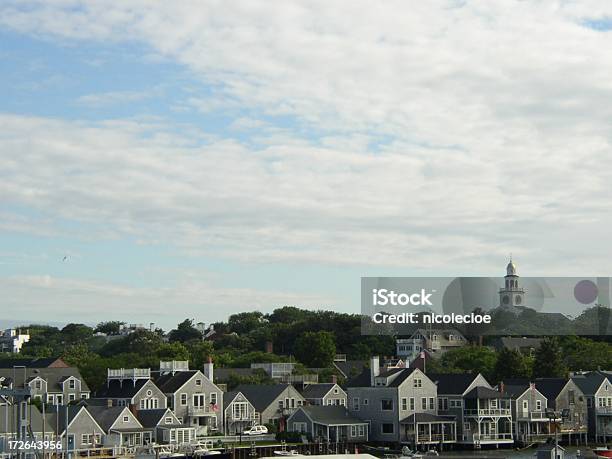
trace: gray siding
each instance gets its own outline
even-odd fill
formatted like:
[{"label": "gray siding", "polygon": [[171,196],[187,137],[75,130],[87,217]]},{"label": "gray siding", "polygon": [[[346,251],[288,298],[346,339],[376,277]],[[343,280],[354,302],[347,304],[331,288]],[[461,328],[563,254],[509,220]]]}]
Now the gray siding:
[{"label": "gray siding", "polygon": [[[260,414],[259,412],[261,424],[272,423],[278,421],[281,417],[291,415],[300,406],[304,403],[305,399],[303,397],[292,385],[288,385],[280,394],[276,399],[274,399]],[[281,410],[279,401],[283,401],[283,407]],[[288,400],[290,406],[286,406]]]}]

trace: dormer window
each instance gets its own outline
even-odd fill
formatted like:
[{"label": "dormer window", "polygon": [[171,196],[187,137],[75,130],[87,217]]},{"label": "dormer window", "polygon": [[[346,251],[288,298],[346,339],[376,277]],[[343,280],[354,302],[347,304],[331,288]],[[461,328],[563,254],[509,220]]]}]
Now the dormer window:
[{"label": "dormer window", "polygon": [[166,417],[165,420],[165,424],[172,424],[172,417]]},{"label": "dormer window", "polygon": [[195,385],[198,386],[202,386],[202,380],[200,379],[196,379],[195,381]]},{"label": "dormer window", "polygon": [[76,383],[75,379],[70,379],[69,382],[69,388],[71,389],[75,389],[76,387]]}]

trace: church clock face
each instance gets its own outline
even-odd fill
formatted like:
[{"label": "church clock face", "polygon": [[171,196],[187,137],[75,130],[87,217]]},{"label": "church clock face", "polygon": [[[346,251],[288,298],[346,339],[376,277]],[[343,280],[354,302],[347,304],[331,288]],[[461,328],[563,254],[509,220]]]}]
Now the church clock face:
[{"label": "church clock face", "polygon": [[503,296],[502,300],[503,304],[509,304],[510,299],[509,296],[505,295],[506,296]]},{"label": "church clock face", "polygon": [[522,298],[521,300],[521,296],[517,295],[515,298],[515,304],[521,304]]}]

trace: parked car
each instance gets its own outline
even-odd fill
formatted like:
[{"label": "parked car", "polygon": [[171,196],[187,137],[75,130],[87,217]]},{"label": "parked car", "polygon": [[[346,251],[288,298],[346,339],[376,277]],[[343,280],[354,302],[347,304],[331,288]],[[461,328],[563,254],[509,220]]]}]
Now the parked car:
[{"label": "parked car", "polygon": [[258,435],[267,434],[268,430],[266,426],[260,425],[255,425],[250,428],[250,429],[243,432],[243,435]]}]

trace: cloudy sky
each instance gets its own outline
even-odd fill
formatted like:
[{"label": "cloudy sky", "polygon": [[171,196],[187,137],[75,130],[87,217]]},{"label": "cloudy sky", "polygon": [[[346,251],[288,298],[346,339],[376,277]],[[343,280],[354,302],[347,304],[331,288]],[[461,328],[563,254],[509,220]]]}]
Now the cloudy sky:
[{"label": "cloudy sky", "polygon": [[612,3],[607,1],[355,1],[140,1],[4,0],[0,9],[0,320],[94,322],[115,319],[171,326],[186,317],[206,322],[223,319],[233,312],[290,305],[358,312],[360,276],[393,275],[502,275],[511,251],[522,275],[609,275],[612,250]]}]

